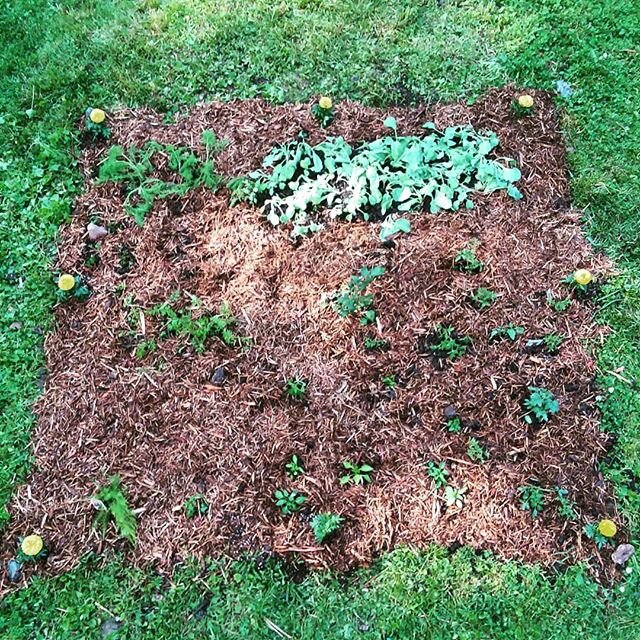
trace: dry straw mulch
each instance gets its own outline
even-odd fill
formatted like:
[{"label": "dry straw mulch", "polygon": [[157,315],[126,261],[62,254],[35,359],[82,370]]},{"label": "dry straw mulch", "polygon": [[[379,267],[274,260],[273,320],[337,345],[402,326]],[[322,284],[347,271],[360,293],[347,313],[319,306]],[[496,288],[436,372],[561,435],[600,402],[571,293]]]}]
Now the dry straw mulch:
[{"label": "dry straw mulch", "polygon": [[[124,211],[121,185],[96,185],[93,176],[108,146],[89,146],[81,159],[88,187],[60,238],[57,270],[84,274],[94,293],[86,303],[72,302],[56,306],[56,329],[46,340],[49,377],[37,407],[33,474],[16,492],[2,550],[5,559],[15,551],[18,536],[37,530],[51,547],[46,570],[57,573],[71,566],[86,551],[121,545],[112,529],[104,542],[92,527],[94,510],[88,498],[113,474],[120,474],[140,520],[135,559],[167,566],[184,557],[257,552],[298,555],[311,566],[344,568],[365,564],[395,545],[468,544],[512,558],[552,565],[592,557],[595,547],[579,533],[585,523],[616,514],[611,492],[596,469],[608,443],[598,427],[591,348],[603,337],[589,302],[575,301],[565,313],[555,314],[544,301],[548,289],[560,298],[568,294],[561,278],[581,266],[602,277],[609,265],[593,253],[580,230],[579,212],[570,209],[564,147],[549,95],[537,92],[534,115],[516,120],[511,111],[513,89],[494,90],[473,106],[459,104],[384,111],[343,101],[328,132],[354,142],[383,135],[382,121],[389,112],[397,117],[399,134],[418,133],[427,119],[441,126],[468,123],[497,132],[501,154],[518,160],[524,199],[517,202],[500,193],[475,198],[474,210],[414,217],[412,233],[381,246],[378,224],[337,222],[298,244],[291,243],[287,230],[270,228],[256,208],[228,205],[228,193],[198,190],[179,200],[158,203],[141,229]],[[217,159],[218,170],[230,177],[257,168],[267,151],[306,128],[313,144],[324,137],[305,105],[274,106],[254,100],[200,106],[168,126],[153,111],[122,111],[113,116],[111,144],[141,144],[150,139],[200,148],[200,132],[208,128],[230,143]],[[203,355],[197,355],[184,339],[171,338],[142,361],[133,356],[135,345],[126,339],[131,308],[144,310],[167,299],[175,289],[196,295],[213,311],[225,300],[238,319],[238,333],[252,338],[251,349],[229,348],[213,339]],[[387,273],[372,286],[379,320],[374,330],[363,330],[355,320],[342,319],[323,300],[363,266],[385,265]],[[528,483],[568,489],[580,515],[577,524],[562,520],[552,502],[537,520],[519,508],[516,489]],[[442,368],[417,347],[438,323],[450,324],[474,341],[469,354]],[[522,421],[522,403],[527,385],[546,386],[560,399],[561,413],[544,426],[532,429]],[[448,508],[423,469],[426,460],[446,461],[452,485],[466,488],[464,508]],[[345,516],[344,528],[327,545],[314,542],[308,522],[311,514],[328,510]],[[121,227],[99,243],[99,265],[88,270],[86,223],[94,217]],[[453,256],[474,239],[487,269],[474,276],[451,270]],[[282,516],[273,503],[276,488],[295,488],[310,499],[300,515]],[[338,483],[344,459],[375,467],[371,485],[344,487]],[[553,331],[568,336],[557,356],[525,352],[525,342]],[[309,381],[305,403],[292,402],[283,396],[285,379],[298,376]],[[500,295],[492,308],[479,313],[466,298],[479,285]],[[180,505],[197,492],[211,505],[208,515],[188,520]],[[487,340],[492,328],[511,322],[526,329],[517,342]],[[465,453],[469,437],[476,437],[492,455],[483,465],[471,462]],[[453,405],[466,426],[459,436],[445,430],[443,411]],[[365,334],[389,339],[390,350],[371,354],[361,345]],[[283,467],[294,453],[301,459],[306,473],[292,482]],[[154,318],[139,312],[138,333],[154,336]],[[124,246],[136,261],[128,273],[117,273]],[[390,393],[381,382],[386,375],[395,375],[398,387]],[[211,374],[224,366],[225,381],[214,385]]]}]

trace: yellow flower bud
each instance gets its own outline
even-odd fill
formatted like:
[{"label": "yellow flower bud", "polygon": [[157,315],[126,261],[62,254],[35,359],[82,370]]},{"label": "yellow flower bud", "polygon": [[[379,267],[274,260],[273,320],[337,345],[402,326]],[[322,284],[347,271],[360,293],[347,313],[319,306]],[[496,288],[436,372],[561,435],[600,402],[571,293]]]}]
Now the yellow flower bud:
[{"label": "yellow flower bud", "polygon": [[574,272],[574,281],[579,285],[585,286],[592,282],[593,278],[592,274],[589,270],[585,269],[579,269]]},{"label": "yellow flower bud", "polygon": [[75,285],[75,279],[73,275],[67,273],[60,275],[58,282],[58,288],[63,291],[69,291],[73,289]]},{"label": "yellow flower bud", "polygon": [[104,122],[106,115],[102,109],[95,108],[90,111],[89,117],[93,123],[98,124]]},{"label": "yellow flower bud", "polygon": [[39,535],[33,534],[28,536],[23,539],[21,545],[21,549],[24,554],[28,556],[35,557],[41,552],[44,547],[43,539]]},{"label": "yellow flower bud", "polygon": [[324,110],[329,110],[331,109],[333,105],[332,100],[330,97],[324,96],[320,98],[319,103],[320,108]]},{"label": "yellow flower bud", "polygon": [[520,107],[527,109],[530,109],[534,104],[534,100],[532,96],[527,94],[523,95],[521,95],[518,99],[518,103]]},{"label": "yellow flower bud", "polygon": [[617,526],[612,520],[608,519],[604,519],[599,522],[598,529],[600,534],[608,538],[612,538],[616,535],[617,531]]}]

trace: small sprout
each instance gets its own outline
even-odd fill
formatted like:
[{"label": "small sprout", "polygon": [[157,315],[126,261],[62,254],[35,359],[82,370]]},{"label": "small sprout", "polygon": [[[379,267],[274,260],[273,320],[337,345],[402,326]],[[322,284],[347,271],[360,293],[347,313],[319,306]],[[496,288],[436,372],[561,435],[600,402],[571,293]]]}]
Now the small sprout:
[{"label": "small sprout", "polygon": [[472,437],[469,441],[467,447],[467,455],[473,462],[482,463],[489,459],[490,455],[486,448],[481,445],[477,439]]},{"label": "small sprout", "polygon": [[26,536],[22,541],[20,547],[20,551],[26,556],[30,558],[35,558],[44,550],[44,543],[42,537],[36,534]]},{"label": "small sprout", "polygon": [[438,463],[433,461],[427,461],[427,475],[431,478],[438,489],[446,487],[448,485],[447,476],[449,476],[449,471],[447,470],[445,460]]},{"label": "small sprout", "polygon": [[543,510],[545,506],[544,494],[544,490],[539,487],[529,485],[519,487],[517,491],[520,498],[520,506],[522,510],[530,511],[533,518],[536,518]]},{"label": "small sprout", "polygon": [[95,124],[100,124],[104,122],[106,117],[105,113],[102,109],[96,108],[92,108],[89,113],[89,120]]},{"label": "small sprout", "polygon": [[319,513],[311,521],[310,525],[313,531],[316,540],[320,543],[324,542],[325,540],[339,529],[344,519],[342,516],[331,513]]},{"label": "small sprout", "polygon": [[302,466],[298,456],[294,454],[289,462],[285,466],[286,472],[291,478],[295,478],[304,473],[304,469]]},{"label": "small sprout", "polygon": [[475,247],[466,248],[458,252],[454,258],[453,263],[453,268],[456,270],[469,273],[480,273],[484,268],[484,263],[478,259],[475,253]]},{"label": "small sprout", "polygon": [[544,388],[530,387],[528,389],[530,393],[529,397],[524,401],[524,405],[529,411],[524,417],[525,422],[529,424],[547,422],[552,414],[557,414],[559,410],[559,403],[555,398],[552,392]]},{"label": "small sprout", "polygon": [[367,351],[376,351],[385,350],[389,345],[388,341],[384,339],[379,339],[366,336],[363,342],[364,346]]},{"label": "small sprout", "polygon": [[373,467],[367,464],[358,465],[349,461],[344,461],[342,464],[347,473],[340,477],[340,484],[345,485],[351,483],[356,485],[360,485],[371,482],[371,474],[374,470]]},{"label": "small sprout", "polygon": [[553,354],[557,353],[559,348],[566,339],[563,335],[552,332],[546,335],[542,338],[544,345],[548,353]]},{"label": "small sprout", "polygon": [[488,308],[497,298],[497,294],[490,290],[484,287],[479,287],[471,294],[470,299],[475,307],[481,310]]},{"label": "small sprout", "polygon": [[608,519],[604,519],[599,522],[598,527],[598,532],[606,538],[612,538],[616,536],[617,530],[617,526],[612,520]]},{"label": "small sprout", "polygon": [[505,325],[494,328],[490,333],[489,340],[496,340],[504,338],[508,338],[512,342],[516,340],[518,336],[524,334],[524,328],[520,326],[514,326],[512,322],[507,325]]},{"label": "small sprout", "polygon": [[302,506],[307,500],[307,498],[296,491],[289,491],[282,489],[277,489],[274,494],[276,504],[284,515],[289,515],[299,511]]},{"label": "small sprout", "polygon": [[534,100],[532,96],[528,94],[523,94],[518,99],[518,104],[521,108],[526,109],[531,109],[534,104]]},{"label": "small sprout", "polygon": [[464,495],[466,492],[466,488],[457,488],[449,485],[445,487],[445,494],[444,496],[447,507],[453,507],[462,508],[464,504]]},{"label": "small sprout", "polygon": [[449,432],[454,433],[460,433],[462,430],[462,422],[460,418],[456,416],[447,420],[446,428]]},{"label": "small sprout", "polygon": [[209,506],[202,494],[195,494],[189,497],[182,503],[182,509],[187,519],[192,519],[200,515],[204,515],[209,511]]},{"label": "small sprout", "polygon": [[586,287],[588,285],[593,281],[593,275],[589,270],[585,269],[579,269],[574,272],[573,277],[576,284]]},{"label": "small sprout", "polygon": [[75,287],[76,281],[74,276],[70,274],[66,273],[59,276],[58,283],[57,282],[58,287],[61,291],[66,292],[71,291]]},{"label": "small sprout", "polygon": [[394,375],[389,375],[382,378],[382,382],[386,388],[390,389],[394,389],[396,388],[398,383]]},{"label": "small sprout", "polygon": [[294,378],[286,380],[285,390],[286,394],[291,398],[298,400],[302,398],[306,392],[307,388],[307,382],[299,378]]},{"label": "small sprout", "polygon": [[559,515],[571,521],[576,519],[575,503],[568,497],[568,490],[560,487],[555,487],[556,498],[558,505],[558,511]]},{"label": "small sprout", "polygon": [[440,325],[435,330],[429,349],[432,354],[438,358],[448,359],[452,361],[464,356],[472,340],[465,336],[459,335],[453,327]]},{"label": "small sprout", "polygon": [[555,299],[551,291],[547,291],[546,297],[547,303],[551,309],[557,313],[560,313],[566,311],[572,303],[571,299],[567,298]]}]

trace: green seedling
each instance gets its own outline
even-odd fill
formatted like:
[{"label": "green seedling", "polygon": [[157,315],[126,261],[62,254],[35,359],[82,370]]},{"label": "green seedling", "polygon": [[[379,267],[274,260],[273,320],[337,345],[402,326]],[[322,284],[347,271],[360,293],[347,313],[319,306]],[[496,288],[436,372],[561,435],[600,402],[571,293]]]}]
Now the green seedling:
[{"label": "green seedling", "polygon": [[274,494],[276,506],[280,508],[283,515],[290,515],[299,511],[302,506],[308,499],[295,490],[289,491],[282,489],[277,489]]},{"label": "green seedling", "polygon": [[524,328],[520,326],[516,326],[511,323],[507,324],[509,325],[505,325],[494,328],[490,333],[489,339],[491,340],[508,339],[512,342],[516,340],[518,336],[524,334]]},{"label": "green seedling", "polygon": [[333,304],[334,308],[341,317],[345,317],[360,314],[360,323],[363,325],[374,323],[376,316],[375,311],[372,307],[373,301],[373,295],[365,293],[368,286],[376,279],[382,276],[385,272],[384,267],[376,266],[371,268],[363,267],[357,275],[351,276],[345,290],[335,293],[333,297]]},{"label": "green seedling", "polygon": [[349,461],[344,461],[342,464],[347,473],[340,477],[340,484],[343,485],[349,484],[362,485],[371,481],[371,474],[374,470],[373,467],[367,464],[358,465]]},{"label": "green seedling", "polygon": [[332,513],[319,513],[309,522],[317,542],[322,543],[333,534],[338,531],[344,520],[342,516]]},{"label": "green seedling", "polygon": [[530,394],[524,402],[524,405],[528,412],[524,417],[525,422],[529,424],[547,422],[551,415],[559,413],[559,403],[555,398],[552,392],[544,388],[534,387],[528,387]]},{"label": "green seedling", "polygon": [[135,350],[135,354],[134,354],[137,359],[143,359],[151,353],[155,352],[157,348],[157,342],[153,339],[145,340],[138,344]]},{"label": "green seedling", "polygon": [[289,462],[285,466],[286,471],[289,476],[294,479],[303,474],[304,470],[299,459],[297,455],[294,454]]},{"label": "green seedling", "polygon": [[462,508],[464,504],[464,497],[466,493],[466,488],[459,488],[448,485],[445,488],[444,498],[446,506],[450,508],[451,507]]},{"label": "green seedling", "polygon": [[195,494],[190,496],[183,502],[182,507],[183,512],[188,519],[192,519],[199,516],[208,514],[209,506],[202,494]]},{"label": "green seedling", "polygon": [[521,510],[522,509],[530,512],[533,518],[535,518],[543,511],[545,504],[544,490],[539,487],[531,485],[518,487],[517,492],[519,496]]},{"label": "green seedling", "polygon": [[127,500],[121,481],[118,476],[113,476],[106,485],[99,489],[91,499],[92,505],[97,509],[94,521],[94,527],[99,528],[104,538],[109,523],[113,522],[120,537],[126,539],[131,545],[135,545],[137,524],[136,517]]},{"label": "green seedling", "polygon": [[470,295],[470,299],[473,305],[477,308],[481,310],[485,309],[489,307],[494,303],[497,298],[497,294],[492,291],[488,289],[483,287],[479,287]]},{"label": "green seedling", "polygon": [[548,353],[553,354],[557,353],[559,349],[562,344],[567,338],[563,335],[553,332],[548,334],[547,334],[542,338],[545,348]]},{"label": "green seedling", "polygon": [[484,263],[477,258],[474,247],[463,249],[456,254],[453,261],[453,268],[456,270],[468,273],[480,273],[484,268]]},{"label": "green seedling", "polygon": [[436,462],[432,461],[428,461],[426,466],[427,468],[427,475],[431,478],[438,489],[446,487],[448,483],[447,477],[449,476],[449,471],[447,470],[445,461]]},{"label": "green seedling", "polygon": [[363,342],[364,346],[367,351],[381,351],[385,350],[388,346],[388,341],[384,339],[378,339],[370,337],[365,337]]},{"label": "green seedling", "polygon": [[440,325],[436,329],[432,341],[429,348],[433,355],[440,358],[445,358],[452,361],[462,357],[466,352],[468,347],[471,343],[470,338],[458,334],[453,327]]},{"label": "green seedling", "polygon": [[566,311],[570,307],[572,303],[571,298],[566,298],[556,299],[549,289],[546,294],[546,300],[548,305],[554,312],[559,313]]},{"label": "green seedling", "polygon": [[446,427],[448,431],[452,433],[456,433],[456,434],[461,432],[463,427],[462,422],[460,418],[456,416],[447,420]]},{"label": "green seedling", "polygon": [[306,392],[307,388],[307,382],[299,378],[293,378],[287,380],[285,384],[285,392],[287,396],[295,400],[299,400],[303,398]]},{"label": "green seedling", "polygon": [[556,501],[558,505],[558,514],[567,520],[572,521],[576,520],[577,516],[575,509],[575,503],[570,499],[568,490],[560,487],[554,487]]},{"label": "green seedling", "polygon": [[397,387],[398,383],[394,375],[389,375],[382,378],[382,382],[385,387],[389,389],[394,389]]},{"label": "green seedling", "polygon": [[467,455],[473,462],[482,463],[489,459],[490,455],[487,449],[481,445],[477,439],[473,437],[469,439],[467,447]]}]

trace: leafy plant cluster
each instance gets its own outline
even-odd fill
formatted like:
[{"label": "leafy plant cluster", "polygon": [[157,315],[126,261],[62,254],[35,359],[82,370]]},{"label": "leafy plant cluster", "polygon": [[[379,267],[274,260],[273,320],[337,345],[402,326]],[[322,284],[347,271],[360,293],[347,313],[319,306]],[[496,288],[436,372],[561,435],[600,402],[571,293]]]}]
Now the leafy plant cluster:
[{"label": "leafy plant cluster", "polygon": [[103,536],[106,534],[106,530],[110,522],[114,523],[119,535],[134,545],[136,541],[137,519],[128,502],[119,476],[113,476],[106,485],[100,488],[90,501],[97,510],[94,519],[94,526],[100,529]]},{"label": "leafy plant cluster", "polygon": [[524,405],[528,412],[524,417],[525,422],[529,424],[547,422],[551,415],[558,413],[560,406],[558,401],[555,397],[552,392],[547,389],[538,387],[529,387],[529,395],[524,401]]},{"label": "leafy plant cluster", "polygon": [[[204,161],[188,148],[161,144],[155,141],[150,141],[140,148],[132,146],[127,149],[118,145],[112,146],[100,167],[98,183],[112,182],[123,183],[127,192],[124,205],[126,210],[139,225],[143,225],[146,216],[151,210],[155,201],[172,196],[182,197],[189,191],[199,186],[203,186],[215,191],[222,182],[222,178],[215,173],[213,154],[225,146],[216,137],[212,131],[203,131],[202,140],[205,147]],[[165,181],[153,175],[157,170],[154,158],[158,155],[166,156],[168,169],[174,173],[176,178],[174,181]]]},{"label": "leafy plant cluster", "polygon": [[450,474],[446,467],[446,461],[435,462],[431,460],[426,463],[426,473],[433,481],[437,490],[443,489],[443,498],[447,507],[451,507],[462,508],[464,504],[464,497],[467,490],[463,487],[456,487],[449,484],[448,478]]},{"label": "leafy plant cluster", "polygon": [[436,329],[429,348],[433,355],[440,358],[445,358],[452,361],[462,357],[466,353],[468,348],[471,344],[471,340],[468,336],[460,336],[452,326],[439,325]]},{"label": "leafy plant cluster", "polygon": [[521,177],[520,170],[488,157],[500,142],[493,132],[479,133],[470,126],[453,126],[440,131],[430,121],[422,125],[426,132],[424,136],[398,136],[396,119],[389,117],[383,122],[394,134],[360,144],[355,149],[341,137],[328,138],[312,148],[303,133],[295,140],[275,148],[265,157],[262,168],[229,184],[235,196],[261,205],[271,225],[292,224],[294,237],[322,229],[321,217],[312,213],[319,209],[326,209],[329,218],[360,219],[383,219],[393,213],[419,210],[426,206],[433,213],[473,206],[472,194],[477,191],[488,193],[504,189],[514,198],[522,198],[521,193],[514,185]]},{"label": "leafy plant cluster", "polygon": [[[374,323],[376,315],[375,311],[372,307],[373,301],[373,295],[365,293],[370,284],[385,273],[384,267],[380,266],[375,266],[371,268],[365,267],[361,268],[359,274],[352,276],[344,290],[336,292],[333,297],[333,305],[338,314],[342,317],[346,317],[352,315],[361,314],[360,323],[363,325]],[[376,347],[380,343],[373,343]]]}]

